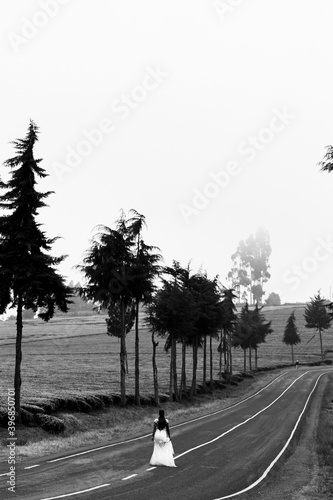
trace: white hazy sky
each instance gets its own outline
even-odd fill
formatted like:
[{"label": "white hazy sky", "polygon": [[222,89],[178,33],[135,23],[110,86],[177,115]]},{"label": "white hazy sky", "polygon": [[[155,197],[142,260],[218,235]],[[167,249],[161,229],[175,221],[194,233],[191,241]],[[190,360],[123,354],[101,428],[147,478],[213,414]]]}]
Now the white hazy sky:
[{"label": "white hazy sky", "polygon": [[1,164],[15,153],[10,141],[25,136],[30,117],[40,126],[40,140],[34,151],[50,177],[38,184],[38,189],[56,191],[48,200],[49,208],[42,209],[39,219],[49,237],[63,236],[53,247],[53,254],[66,253],[70,255],[59,269],[68,278],[81,279],[72,267],[80,263],[97,224],[113,226],[122,208],[127,212],[132,208],[145,215],[149,227],[144,236],[147,243],[160,247],[167,266],[175,259],[185,266],[190,261],[194,272],[201,267],[212,277],[218,274],[224,284],[237,244],[262,226],[268,230],[272,247],[270,279],[266,286],[266,296],[273,291],[279,293],[283,301],[306,301],[320,289],[323,296],[328,297],[333,280],[333,225],[332,208],[333,174],[320,173],[317,164],[325,155],[325,146],[333,143],[332,98],[333,0],[227,0],[223,1],[205,0],[17,0],[0,4],[2,77],[0,133],[1,143]]}]

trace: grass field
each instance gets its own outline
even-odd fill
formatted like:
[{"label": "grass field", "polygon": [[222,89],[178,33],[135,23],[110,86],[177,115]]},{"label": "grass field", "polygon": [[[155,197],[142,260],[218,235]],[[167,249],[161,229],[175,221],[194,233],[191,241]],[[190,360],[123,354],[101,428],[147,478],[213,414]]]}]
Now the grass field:
[{"label": "grass field", "polygon": [[[41,400],[51,400],[55,398],[65,398],[70,396],[119,393],[119,340],[106,335],[105,315],[83,317],[57,316],[47,323],[37,319],[25,321],[23,330],[22,395],[22,403],[37,403]],[[301,363],[320,361],[320,347],[318,335],[308,344],[314,332],[305,328],[303,316],[304,306],[292,306],[268,307],[263,309],[267,320],[271,320],[274,332],[267,337],[266,343],[261,345],[258,351],[258,367],[267,367],[282,364],[291,364],[291,350],[282,341],[283,333],[289,314],[294,310],[302,341],[295,349],[295,355]],[[7,390],[13,387],[14,374],[16,325],[14,321],[0,322],[0,365],[1,386],[0,407],[7,403]],[[140,385],[142,395],[153,394],[151,332],[142,324],[140,336]],[[168,392],[170,355],[164,351],[164,339],[161,338],[157,350],[158,373],[160,392]],[[134,394],[134,332],[130,332],[127,337],[127,343],[129,371],[126,390],[128,394]],[[243,370],[243,353],[241,349],[234,349],[233,356],[234,372]],[[333,352],[333,329],[329,329],[323,336],[324,350]],[[214,378],[218,378],[219,355],[217,351],[217,342],[214,340]],[[188,382],[191,380],[192,360],[192,351],[188,348],[187,359]],[[201,356],[199,356],[198,384],[201,379]]]}]

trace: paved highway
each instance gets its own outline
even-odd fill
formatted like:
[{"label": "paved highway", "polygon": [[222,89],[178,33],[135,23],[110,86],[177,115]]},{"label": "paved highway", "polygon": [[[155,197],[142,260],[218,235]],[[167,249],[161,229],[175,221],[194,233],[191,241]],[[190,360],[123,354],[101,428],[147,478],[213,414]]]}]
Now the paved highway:
[{"label": "paved highway", "polygon": [[17,474],[15,495],[7,490],[6,468],[2,465],[0,471],[1,488],[5,498],[32,500],[54,500],[58,499],[95,500],[124,499],[147,500],[179,499],[186,500],[220,500],[230,498],[246,498],[265,482],[276,466],[289,455],[304,423],[306,414],[311,411],[313,395],[332,368],[303,368],[286,371],[257,393],[230,407],[176,426],[171,426],[171,430],[177,468],[151,467],[149,461],[153,447],[150,434],[133,439],[77,450],[70,453],[30,460],[21,465]]}]

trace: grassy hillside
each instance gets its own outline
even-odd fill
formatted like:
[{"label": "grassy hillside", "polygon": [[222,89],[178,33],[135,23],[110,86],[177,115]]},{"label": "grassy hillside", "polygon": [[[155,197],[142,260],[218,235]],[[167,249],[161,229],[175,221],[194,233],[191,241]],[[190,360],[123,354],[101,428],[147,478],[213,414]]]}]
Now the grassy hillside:
[{"label": "grassy hillside", "polygon": [[[25,321],[23,332],[22,393],[22,403],[79,395],[119,393],[119,340],[108,336],[106,332],[105,315],[75,318],[63,316],[52,319],[48,324],[37,319]],[[302,341],[295,349],[295,354],[301,363],[320,360],[320,348],[318,336],[308,343],[314,332],[305,328],[303,317],[304,306],[294,306],[268,307],[263,309],[267,320],[271,320],[274,331],[260,347],[258,353],[258,367],[264,367],[291,363],[290,347],[284,345],[282,341],[283,333],[289,314],[294,310]],[[0,365],[1,389],[0,407],[6,403],[7,388],[13,388],[15,352],[15,321],[0,322]],[[142,317],[140,349],[141,369],[141,394],[153,394],[151,333],[143,324]],[[170,355],[164,352],[164,339],[161,338],[157,350],[158,373],[160,388],[160,392],[167,392],[168,388]],[[127,335],[128,360],[129,372],[127,379],[127,394],[134,393],[134,331]],[[241,371],[243,366],[243,353],[241,349],[235,349],[233,354],[234,372]],[[333,352],[333,328],[324,334],[324,348]],[[214,377],[218,378],[218,361],[217,342],[214,340]],[[192,352],[189,348],[187,358],[187,377],[191,381],[192,359]],[[201,378],[201,359],[199,361],[198,384]]]}]

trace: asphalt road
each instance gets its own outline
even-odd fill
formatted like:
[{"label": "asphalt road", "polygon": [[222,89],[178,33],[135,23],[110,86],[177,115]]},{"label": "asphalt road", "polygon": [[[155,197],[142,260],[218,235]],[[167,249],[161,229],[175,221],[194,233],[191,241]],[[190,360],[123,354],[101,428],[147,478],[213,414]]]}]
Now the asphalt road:
[{"label": "asphalt road", "polygon": [[138,500],[163,499],[200,500],[214,500],[228,498],[244,499],[261,487],[274,470],[292,452],[305,420],[306,413],[310,411],[313,396],[325,376],[333,372],[332,368],[303,368],[285,372],[256,394],[231,407],[191,421],[171,427],[172,440],[175,451],[176,468],[150,467],[149,462],[153,446],[150,435],[75,451],[28,461],[17,468],[15,494],[7,490],[9,485],[6,466],[2,464],[0,470],[1,498],[11,498],[29,500],[73,499],[86,500],[133,499]]}]

